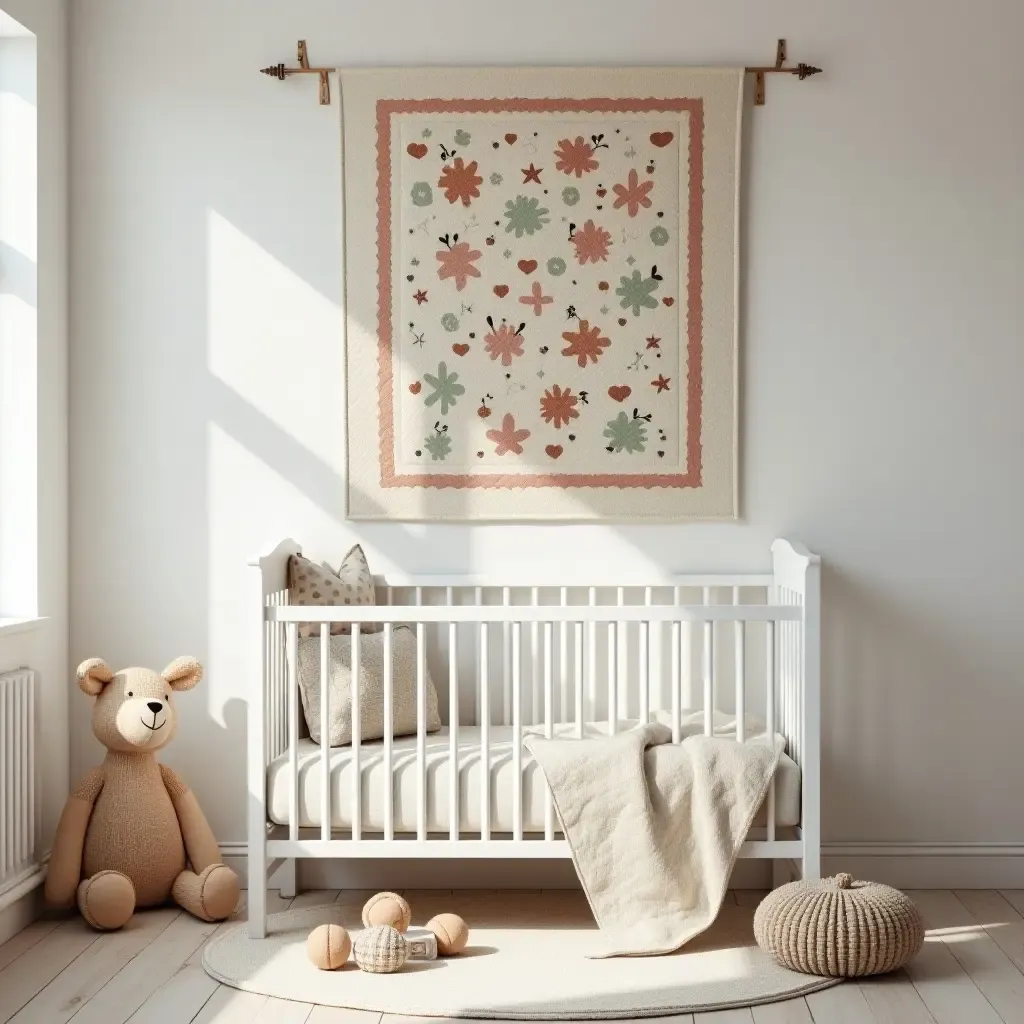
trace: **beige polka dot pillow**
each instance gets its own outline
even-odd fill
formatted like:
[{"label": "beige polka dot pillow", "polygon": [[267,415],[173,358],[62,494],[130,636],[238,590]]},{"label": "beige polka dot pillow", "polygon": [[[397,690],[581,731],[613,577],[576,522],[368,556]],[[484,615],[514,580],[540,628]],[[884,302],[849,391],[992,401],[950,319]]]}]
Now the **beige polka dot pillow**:
[{"label": "beige polka dot pillow", "polygon": [[[373,580],[362,547],[356,544],[347,554],[336,573],[325,563],[319,565],[300,555],[291,555],[288,566],[289,604],[302,606],[321,606],[340,605],[364,606],[376,603]],[[304,637],[319,633],[319,626],[312,623],[299,623],[299,636]],[[351,630],[349,623],[334,623],[331,627],[331,634],[349,634]],[[381,630],[380,624],[362,624],[362,632],[372,632]]]}]

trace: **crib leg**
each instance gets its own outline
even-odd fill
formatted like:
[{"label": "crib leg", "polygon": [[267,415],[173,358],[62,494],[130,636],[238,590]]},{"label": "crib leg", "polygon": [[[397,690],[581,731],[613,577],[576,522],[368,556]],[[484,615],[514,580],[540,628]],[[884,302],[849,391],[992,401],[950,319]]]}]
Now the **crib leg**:
[{"label": "crib leg", "polygon": [[248,930],[250,938],[261,939],[266,937],[266,913],[267,865],[266,850],[262,837],[256,843],[250,840],[248,855],[248,887],[247,904]]},{"label": "crib leg", "polygon": [[790,861],[776,859],[771,862],[772,873],[771,886],[773,890],[790,881],[792,876],[790,868]]},{"label": "crib leg", "polygon": [[297,858],[287,858],[277,873],[280,889],[280,896],[284,899],[291,899],[298,895],[297,876]]},{"label": "crib leg", "polygon": [[802,860],[802,879],[810,881],[815,881],[821,878],[820,848],[805,842],[804,847],[804,854]]}]

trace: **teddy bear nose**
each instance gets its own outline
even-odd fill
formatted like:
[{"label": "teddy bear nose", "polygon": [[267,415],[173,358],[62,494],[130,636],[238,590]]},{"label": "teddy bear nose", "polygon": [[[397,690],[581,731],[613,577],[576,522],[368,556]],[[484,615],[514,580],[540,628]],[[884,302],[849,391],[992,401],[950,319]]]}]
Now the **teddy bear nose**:
[{"label": "teddy bear nose", "polygon": [[159,713],[163,708],[162,703],[157,701],[151,701],[147,703],[147,707],[155,714]]}]

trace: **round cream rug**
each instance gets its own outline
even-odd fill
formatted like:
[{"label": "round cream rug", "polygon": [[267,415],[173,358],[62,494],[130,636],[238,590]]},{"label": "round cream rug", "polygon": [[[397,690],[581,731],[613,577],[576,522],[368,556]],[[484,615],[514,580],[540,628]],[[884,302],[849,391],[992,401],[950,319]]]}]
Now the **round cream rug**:
[{"label": "round cream rug", "polygon": [[784,970],[758,949],[753,938],[753,909],[726,904],[713,928],[673,955],[639,958],[587,959],[587,954],[600,948],[598,931],[584,897],[578,892],[554,893],[418,894],[412,905],[415,925],[446,909],[460,914],[470,925],[470,946],[462,956],[428,962],[411,962],[397,975],[375,975],[361,972],[352,961],[337,972],[319,972],[307,958],[306,939],[313,926],[330,921],[344,925],[354,937],[359,928],[359,907],[336,904],[270,915],[266,940],[249,940],[244,923],[226,930],[206,947],[203,963],[210,976],[230,986],[280,998],[386,1013],[440,1017],[519,1019],[587,1019],[643,1017],[745,1006],[800,996],[837,982]]}]

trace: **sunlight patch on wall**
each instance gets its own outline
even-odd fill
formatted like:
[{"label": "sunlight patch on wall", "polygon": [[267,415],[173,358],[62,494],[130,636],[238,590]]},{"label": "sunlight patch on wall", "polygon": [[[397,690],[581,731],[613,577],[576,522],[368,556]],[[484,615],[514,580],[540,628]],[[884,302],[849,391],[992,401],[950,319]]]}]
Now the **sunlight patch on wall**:
[{"label": "sunlight patch on wall", "polygon": [[276,425],[327,464],[339,469],[344,465],[343,372],[341,315],[338,307],[216,211],[210,210],[207,217],[208,296],[207,305],[208,363],[210,371]]}]

